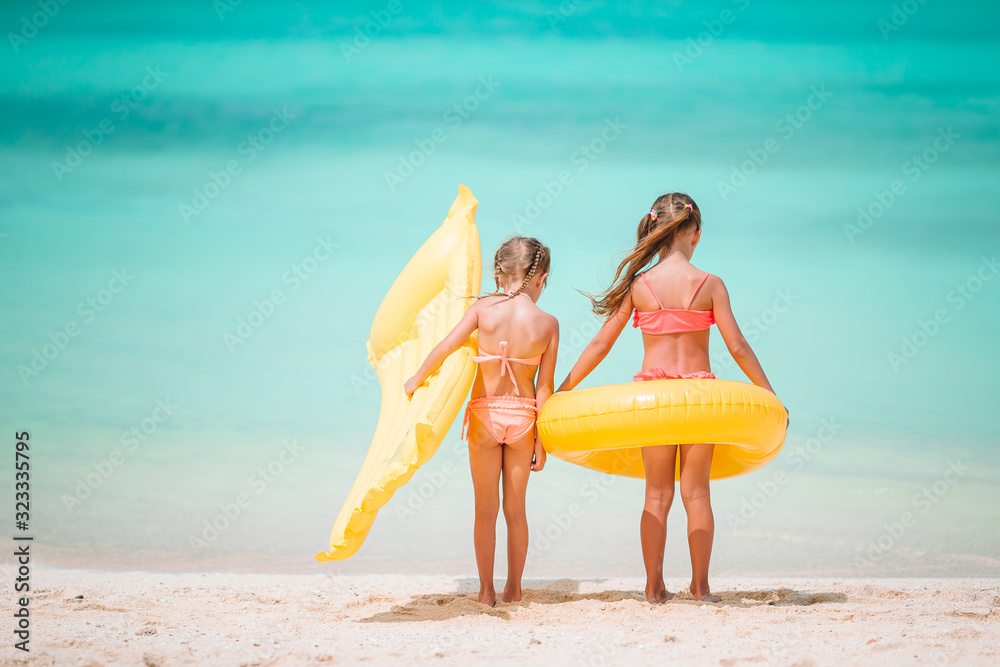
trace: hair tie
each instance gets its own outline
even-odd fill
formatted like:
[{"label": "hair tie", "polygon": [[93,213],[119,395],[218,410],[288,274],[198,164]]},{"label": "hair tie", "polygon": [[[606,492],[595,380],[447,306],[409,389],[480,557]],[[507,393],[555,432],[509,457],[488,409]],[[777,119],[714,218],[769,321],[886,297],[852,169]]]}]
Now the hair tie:
[{"label": "hair tie", "polygon": [[656,220],[658,216],[657,210],[653,209],[649,212],[649,215],[652,220]]},{"label": "hair tie", "polygon": [[693,211],[693,207],[692,204],[688,203],[684,205],[683,208],[689,210],[689,211]]}]

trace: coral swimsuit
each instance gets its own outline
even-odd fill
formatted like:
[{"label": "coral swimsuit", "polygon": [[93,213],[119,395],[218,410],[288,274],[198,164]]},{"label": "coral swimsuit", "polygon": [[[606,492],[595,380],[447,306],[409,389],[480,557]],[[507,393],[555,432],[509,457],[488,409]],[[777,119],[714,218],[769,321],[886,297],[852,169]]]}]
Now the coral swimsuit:
[{"label": "coral swimsuit", "polygon": [[511,363],[539,366],[542,355],[527,359],[510,358],[507,354],[508,342],[503,340],[499,344],[499,354],[485,353],[480,347],[478,356],[472,358],[477,363],[499,361],[501,365],[501,378],[509,373],[514,386],[515,395],[486,396],[472,399],[467,406],[464,418],[462,438],[467,438],[466,430],[470,420],[470,415],[475,415],[498,443],[513,443],[525,437],[533,431],[537,415],[537,401],[533,398],[521,397]]},{"label": "coral swimsuit", "polygon": [[[633,328],[639,327],[644,334],[659,335],[707,330],[715,323],[714,310],[691,310],[691,306],[696,296],[711,274],[706,273],[692,294],[685,309],[665,309],[656,293],[649,285],[642,271],[640,276],[647,288],[656,300],[660,310],[652,311],[640,311],[636,309],[634,315]],[[684,374],[671,374],[662,368],[652,368],[638,372],[633,378],[634,381],[641,381],[665,379],[716,379],[715,375],[707,370]]]}]

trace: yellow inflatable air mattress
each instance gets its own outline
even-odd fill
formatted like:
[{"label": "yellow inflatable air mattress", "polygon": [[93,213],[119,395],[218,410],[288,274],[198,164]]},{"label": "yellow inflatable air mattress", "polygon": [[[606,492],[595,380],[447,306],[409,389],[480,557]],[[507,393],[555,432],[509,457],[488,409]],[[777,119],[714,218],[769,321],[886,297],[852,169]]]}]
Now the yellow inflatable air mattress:
[{"label": "yellow inflatable air mattress", "polygon": [[408,400],[403,390],[404,381],[413,375],[432,348],[455,327],[472,301],[464,297],[479,294],[482,273],[480,243],[475,217],[478,202],[468,188],[462,185],[444,223],[429,237],[398,276],[375,315],[368,344],[369,362],[375,367],[382,394],[380,414],[370,448],[358,476],[336,520],[331,533],[329,551],[316,554],[317,561],[346,560],[362,545],[380,508],[434,454],[458,414],[475,378],[475,338],[448,357],[440,369]]},{"label": "yellow inflatable air mattress", "polygon": [[785,439],[788,413],[776,396],[767,390],[742,382],[696,379],[670,379],[603,386],[556,393],[545,404],[538,419],[538,432],[545,450],[556,457],[600,472],[640,478],[645,476],[640,447],[658,445],[715,443],[711,474],[712,479],[732,477],[757,469],[776,457]]}]

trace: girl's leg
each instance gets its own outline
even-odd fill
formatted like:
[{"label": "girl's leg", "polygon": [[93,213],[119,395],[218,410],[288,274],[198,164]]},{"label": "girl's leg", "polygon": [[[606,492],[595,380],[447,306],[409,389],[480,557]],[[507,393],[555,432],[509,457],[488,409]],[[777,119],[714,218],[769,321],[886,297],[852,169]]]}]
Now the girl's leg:
[{"label": "girl's leg", "polygon": [[528,549],[528,529],[525,508],[526,487],[528,482],[534,446],[534,433],[527,437],[503,447],[502,479],[503,491],[503,508],[507,526],[508,540],[508,578],[502,598],[505,602],[512,602],[521,600],[521,579]]},{"label": "girl's leg", "polygon": [[690,590],[696,600],[713,602],[717,602],[721,599],[711,594],[708,579],[708,574],[714,535],[714,518],[710,502],[709,478],[714,447],[712,444],[693,444],[680,446],[680,489],[688,520],[688,537],[692,569],[692,580]]},{"label": "girl's leg", "polygon": [[662,575],[666,533],[666,520],[673,498],[677,445],[641,448],[646,476],[645,503],[640,523],[640,532],[643,557],[647,579],[645,593],[649,602],[662,604],[674,596],[666,591]]},{"label": "girl's leg", "polygon": [[468,435],[469,441],[470,467],[472,475],[475,504],[474,543],[478,570],[481,584],[478,602],[493,606],[496,600],[493,577],[496,535],[496,521],[499,510],[499,482],[502,460],[502,448],[477,419],[473,418],[470,422]]}]

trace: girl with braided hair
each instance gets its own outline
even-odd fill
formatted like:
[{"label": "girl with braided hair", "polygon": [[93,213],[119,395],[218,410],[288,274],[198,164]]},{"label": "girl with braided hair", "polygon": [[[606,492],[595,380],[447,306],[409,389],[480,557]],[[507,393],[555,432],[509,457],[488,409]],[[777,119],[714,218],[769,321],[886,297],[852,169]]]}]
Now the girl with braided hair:
[{"label": "girl with braided hair", "polygon": [[[757,358],[741,332],[732,312],[728,291],[722,280],[693,266],[690,260],[701,238],[701,211],[691,197],[682,193],[669,193],[656,199],[650,211],[642,217],[637,230],[637,243],[618,267],[610,289],[591,299],[594,313],[605,318],[605,323],[583,352],[558,391],[572,390],[606,357],[634,312],[634,327],[641,328],[645,353],[642,368],[634,377],[635,381],[659,380],[679,378],[713,380],[708,349],[710,326],[716,324],[733,358],[754,384],[774,392]],[[696,600],[719,601],[710,591],[708,573],[714,534],[714,520],[710,502],[709,481],[714,444],[666,445],[641,448],[646,481],[645,503],[640,523],[640,535],[647,580],[645,593],[649,602],[662,603],[673,597],[665,588],[662,572],[666,532],[666,518],[674,497],[676,460],[679,455],[680,490],[688,521],[688,538],[692,567],[691,593]]]},{"label": "girl with braided hair", "polygon": [[415,376],[406,381],[404,389],[409,396],[478,329],[479,356],[473,358],[479,365],[465,416],[475,500],[474,544],[480,580],[479,602],[492,606],[496,600],[493,579],[497,518],[500,506],[499,484],[502,478],[504,514],[508,531],[508,579],[501,599],[506,602],[521,600],[521,578],[527,553],[528,531],[525,510],[525,492],[530,471],[541,471],[547,458],[535,431],[536,415],[553,391],[559,331],[557,319],[535,305],[545,285],[550,267],[550,250],[534,237],[513,237],[502,244],[495,254],[494,277],[498,291],[477,299],[453,331],[431,351]]}]

